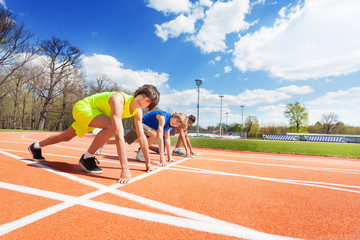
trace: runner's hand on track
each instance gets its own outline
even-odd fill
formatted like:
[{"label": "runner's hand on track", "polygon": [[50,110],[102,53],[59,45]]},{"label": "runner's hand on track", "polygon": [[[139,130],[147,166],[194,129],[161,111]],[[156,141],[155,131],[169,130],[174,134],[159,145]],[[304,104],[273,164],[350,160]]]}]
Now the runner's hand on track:
[{"label": "runner's hand on track", "polygon": [[166,161],[164,160],[160,160],[159,166],[161,167],[165,167],[166,165]]},{"label": "runner's hand on track", "polygon": [[147,164],[146,165],[146,172],[150,172],[154,170],[152,167],[151,163]]},{"label": "runner's hand on track", "polygon": [[122,184],[126,184],[130,182],[132,176],[130,170],[128,169],[123,169],[121,173],[120,180],[119,178],[118,183]]}]

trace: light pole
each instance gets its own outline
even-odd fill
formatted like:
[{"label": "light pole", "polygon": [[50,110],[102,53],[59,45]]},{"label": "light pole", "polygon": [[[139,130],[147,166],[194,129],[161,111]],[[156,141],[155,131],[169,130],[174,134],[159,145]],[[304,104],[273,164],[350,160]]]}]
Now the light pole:
[{"label": "light pole", "polygon": [[239,137],[242,137],[243,127],[244,129],[244,124],[243,113],[244,105],[240,105],[240,106],[242,109],[242,122],[241,135],[240,133],[241,136]]},{"label": "light pole", "polygon": [[225,125],[226,129],[227,132],[228,128],[228,126],[227,128],[228,124],[228,114],[230,113],[225,113],[226,115],[226,127]]},{"label": "light pole", "polygon": [[222,138],[222,126],[221,128],[222,120],[222,99],[224,96],[225,95],[221,95],[219,96],[221,100],[220,115],[220,138]]},{"label": "light pole", "polygon": [[200,87],[202,83],[202,80],[196,79],[195,81],[196,83],[197,88],[198,86],[198,97],[197,112],[197,138],[199,135],[199,101],[200,91]]}]

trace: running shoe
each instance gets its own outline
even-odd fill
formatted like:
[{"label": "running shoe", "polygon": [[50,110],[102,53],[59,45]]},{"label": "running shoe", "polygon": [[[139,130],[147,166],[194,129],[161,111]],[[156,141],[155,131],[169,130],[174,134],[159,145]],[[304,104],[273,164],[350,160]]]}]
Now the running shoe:
[{"label": "running shoe", "polygon": [[85,159],[83,154],[79,161],[79,166],[83,168],[85,172],[91,173],[95,173],[100,174],[98,173],[103,173],[103,170],[97,166],[96,161],[99,165],[100,164],[98,160],[94,157],[89,158]]},{"label": "running shoe", "polygon": [[186,154],[181,151],[180,148],[175,148],[172,153],[173,156],[186,156]]},{"label": "running shoe", "polygon": [[136,160],[142,162],[146,162],[144,157],[143,153],[139,147],[139,150],[136,156]]},{"label": "running shoe", "polygon": [[35,142],[29,146],[28,147],[29,152],[32,154],[33,158],[34,161],[38,161],[41,162],[45,161],[45,159],[42,155],[42,153],[41,148],[38,149],[34,147]]}]

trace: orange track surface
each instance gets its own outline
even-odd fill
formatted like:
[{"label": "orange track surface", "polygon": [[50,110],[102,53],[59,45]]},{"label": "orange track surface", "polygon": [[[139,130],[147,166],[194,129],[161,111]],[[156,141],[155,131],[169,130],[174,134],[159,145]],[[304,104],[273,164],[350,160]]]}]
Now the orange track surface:
[{"label": "orange track surface", "polygon": [[[0,239],[7,239],[342,239],[360,239],[360,161],[355,159],[339,159],[271,154],[261,154],[203,149],[195,149],[199,155],[195,158],[187,159],[176,157],[176,162],[151,173],[145,173],[145,165],[134,160],[138,143],[127,147],[128,155],[133,176],[132,182],[126,185],[117,184],[120,172],[120,167],[114,145],[105,145],[102,155],[98,157],[103,174],[86,174],[78,165],[79,158],[91,143],[92,138],[76,138],[69,142],[45,147],[42,152],[47,161],[40,163],[32,161],[27,150],[28,145],[53,133],[41,132],[0,132],[0,201],[2,210],[0,216]],[[155,166],[158,161],[158,155],[150,154]]]}]

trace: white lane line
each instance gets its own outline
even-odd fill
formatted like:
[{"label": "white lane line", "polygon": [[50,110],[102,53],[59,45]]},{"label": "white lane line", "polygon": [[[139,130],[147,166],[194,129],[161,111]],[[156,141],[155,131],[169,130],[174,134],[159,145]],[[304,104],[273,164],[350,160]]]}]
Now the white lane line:
[{"label": "white lane line", "polygon": [[360,193],[360,191],[359,191],[343,188],[324,186],[325,185],[335,186],[339,186],[351,188],[360,188],[359,186],[347,185],[329,183],[317,182],[305,181],[289,179],[281,179],[265,177],[261,177],[248,175],[236,174],[217,171],[205,170],[204,169],[200,170],[194,170],[171,168],[170,170],[178,171],[191,172],[210,174],[219,175],[229,176],[240,177],[255,179],[268,181],[284,183],[300,185],[312,186],[314,187],[323,188],[348,192],[356,193]]},{"label": "white lane line", "polygon": [[[165,211],[172,213],[179,216],[187,217],[199,222],[211,224],[215,224],[216,228],[218,228],[221,226],[227,227],[244,228],[238,225],[219,220],[208,216],[193,212],[162,203],[158,202],[135,195],[118,190],[109,189],[108,187],[104,186],[104,188],[107,188],[107,191],[117,195],[137,202],[145,205]],[[61,173],[61,176],[65,177],[69,177],[73,180],[80,182],[84,184],[89,184],[94,187],[101,186],[101,184],[95,184],[90,181],[82,181],[83,179],[73,176],[69,174],[56,171],[52,171],[52,172],[57,174]],[[43,165],[27,160],[12,154],[7,153],[1,150],[0,149],[0,153],[7,155],[30,164],[34,164],[37,166],[42,167]],[[169,167],[184,161],[188,159],[185,159],[169,164],[165,167],[155,172],[148,173],[147,175],[151,175],[164,169],[169,169]],[[138,176],[136,180],[144,178],[146,174],[141,174],[143,175]],[[54,210],[51,207],[49,214],[51,215]],[[45,170],[51,171],[50,167],[46,167]],[[62,205],[61,204],[61,210],[67,208]],[[120,183],[114,185],[115,186],[121,187]],[[261,238],[248,238],[251,239],[263,239]],[[74,205],[65,205],[69,207]],[[173,225],[175,223],[167,223]],[[257,231],[249,229],[252,231],[257,232]],[[17,226],[15,223],[13,226]],[[265,232],[260,234],[266,234]]]},{"label": "white lane line", "polygon": [[[295,239],[260,232],[233,224],[234,225],[220,225],[217,223],[212,223],[176,217],[139,210],[127,208],[109,204],[88,200],[90,196],[75,197],[22,186],[0,182],[0,187],[6,189],[53,199],[65,202],[59,204],[44,210],[39,211],[30,215],[15,221],[1,225],[0,226],[0,236],[14,230],[14,227],[19,228],[33,222],[32,219],[40,219],[65,209],[76,204],[116,214],[135,218],[155,222],[206,232],[215,234],[219,234],[247,239],[265,239],[276,240]],[[98,194],[94,192],[91,197]]]},{"label": "white lane line", "polygon": [[[148,199],[128,193],[123,192],[119,190],[108,190],[112,193],[137,202],[155,208],[172,213],[176,215],[192,218],[196,220],[202,220],[207,219],[207,220],[211,219],[211,221],[219,221],[221,220],[214,219],[207,216],[196,213],[169,205],[161,203]],[[74,176],[70,174],[55,170],[49,167],[17,156],[0,150],[0,154],[1,153],[24,162],[28,164],[31,164],[67,178],[92,187],[97,188],[106,188],[106,186],[78,177]],[[140,175],[132,179],[131,183],[139,180],[154,174],[165,169],[167,169],[172,166],[187,160],[186,158],[179,161],[175,162],[169,164],[165,167],[152,172]],[[116,184],[114,186],[120,187],[124,185]],[[231,224],[229,223],[220,221],[223,224]]]},{"label": "white lane line", "polygon": [[294,155],[294,157],[282,156],[280,153],[279,156],[272,156],[265,153],[256,153],[252,154],[240,153],[236,155],[229,153],[207,152],[203,154],[205,154],[222,156],[233,157],[241,157],[258,159],[265,160],[289,161],[302,162],[318,163],[322,163],[327,162],[327,164],[339,165],[354,166],[359,166],[360,164],[360,158],[359,161],[355,161],[351,159],[342,158],[338,159],[333,159],[330,157],[323,157],[322,159],[320,155],[319,157],[308,155],[309,156],[301,155]]},{"label": "white lane line", "polygon": [[[66,209],[77,204],[79,204],[84,201],[102,194],[108,192],[111,188],[115,188],[119,186],[113,185],[109,187],[105,187],[102,189],[97,190],[79,197],[73,197],[62,194],[56,193],[50,196],[51,192],[46,191],[37,189],[33,189],[28,187],[19,186],[11,184],[12,189],[10,186],[9,188],[10,184],[2,183],[1,182],[0,187],[8,189],[26,193],[40,196],[47,197],[58,200],[64,200],[66,201],[48,208],[39,211],[24,217],[17,220],[0,225],[0,236],[32,223],[36,221]],[[45,196],[41,195],[44,194]]]},{"label": "white lane line", "polygon": [[[351,185],[341,184],[332,183],[322,182],[308,181],[292,179],[284,179],[282,180],[288,181],[292,181],[304,183],[315,184],[327,185],[334,186],[352,188],[359,188],[360,190],[360,186]],[[175,167],[179,168],[190,169],[188,170],[192,172],[209,173],[217,173],[226,175],[229,173],[217,171],[204,169],[198,168],[189,167],[178,165]],[[169,170],[176,170],[176,168],[173,168]],[[247,176],[246,174],[245,176]],[[274,179],[276,179],[275,177]]]},{"label": "white lane line", "polygon": [[206,161],[211,161],[226,162],[242,164],[247,164],[258,165],[267,166],[282,167],[293,168],[309,170],[323,171],[336,172],[343,173],[356,174],[360,174],[360,170],[350,169],[327,168],[317,167],[302,166],[290,165],[276,164],[268,163],[264,163],[248,162],[244,161],[226,160],[214,158],[207,158],[201,157],[203,158],[199,158],[199,160]]}]

